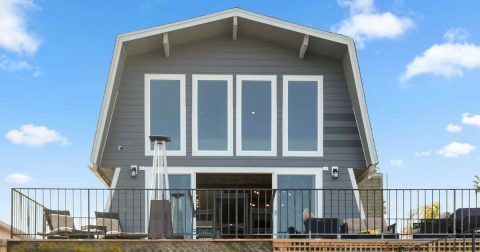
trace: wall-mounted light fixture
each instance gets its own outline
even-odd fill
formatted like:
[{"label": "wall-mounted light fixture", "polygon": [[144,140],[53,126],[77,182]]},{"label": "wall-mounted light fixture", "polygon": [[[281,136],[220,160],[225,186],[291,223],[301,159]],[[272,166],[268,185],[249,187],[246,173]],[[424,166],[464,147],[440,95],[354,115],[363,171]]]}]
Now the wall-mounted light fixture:
[{"label": "wall-mounted light fixture", "polygon": [[136,165],[131,165],[130,169],[131,175],[132,178],[136,178],[136,177],[138,173],[138,166]]},{"label": "wall-mounted light fixture", "polygon": [[332,166],[332,172],[331,170],[332,177],[333,179],[337,179],[339,176],[339,167],[337,166]]}]

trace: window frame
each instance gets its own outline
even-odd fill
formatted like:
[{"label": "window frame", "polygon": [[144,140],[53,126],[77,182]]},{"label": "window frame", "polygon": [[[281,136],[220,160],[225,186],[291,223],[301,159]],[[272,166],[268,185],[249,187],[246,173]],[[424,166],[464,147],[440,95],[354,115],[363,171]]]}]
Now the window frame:
[{"label": "window frame", "polygon": [[[236,78],[236,156],[277,156],[277,75],[237,75]],[[271,85],[271,149],[268,151],[261,151],[243,150],[242,147],[242,89],[243,81],[270,81]]]},{"label": "window frame", "polygon": [[[324,139],[323,130],[323,117],[324,112],[323,108],[324,106],[323,99],[323,75],[283,75],[283,92],[282,125],[282,143],[283,141],[282,152],[283,156],[300,157],[323,157],[323,143]],[[317,81],[317,150],[313,151],[292,151],[288,149],[289,138],[288,133],[288,89],[290,81]]]},{"label": "window frame", "polygon": [[[192,77],[192,156],[233,156],[233,75],[223,75],[201,74],[193,74]],[[199,150],[198,147],[198,81],[202,80],[216,80],[227,81],[227,150]]]},{"label": "window frame", "polygon": [[153,156],[153,150],[149,147],[151,146],[149,136],[151,132],[151,128],[150,107],[150,89],[152,80],[176,80],[180,81],[180,146],[180,150],[167,150],[167,155],[172,156],[186,156],[186,92],[186,78],[185,74],[145,74],[145,87],[144,85],[145,93],[144,102],[145,110],[144,108],[145,115],[144,123],[145,135],[145,156]]}]

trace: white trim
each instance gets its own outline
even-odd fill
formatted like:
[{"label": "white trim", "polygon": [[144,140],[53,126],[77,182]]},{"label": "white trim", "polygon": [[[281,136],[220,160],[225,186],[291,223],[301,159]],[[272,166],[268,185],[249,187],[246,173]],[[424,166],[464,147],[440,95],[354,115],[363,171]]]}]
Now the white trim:
[{"label": "white trim", "polygon": [[357,183],[355,177],[354,173],[353,168],[348,168],[348,171],[352,186],[356,203],[359,211],[360,213],[361,219],[366,219],[365,214],[362,203],[361,201]]},{"label": "white trim", "polygon": [[[277,75],[237,75],[236,78],[236,156],[277,156]],[[242,89],[243,81],[270,81],[271,85],[271,149],[268,151],[254,151],[242,150]]]},{"label": "white trim", "polygon": [[[122,168],[116,167],[114,173],[110,187],[110,189],[116,189],[116,187],[120,173],[121,169]],[[104,210],[105,212],[109,212],[110,210],[111,202],[115,192],[115,190],[109,190],[110,193],[109,193],[106,204]]]},{"label": "white trim", "polygon": [[[323,133],[323,76],[293,75],[283,75],[283,98],[282,119],[283,125],[282,129],[283,133],[282,135],[283,143],[283,156],[289,156],[312,157],[319,157],[323,156],[323,142],[324,138]],[[317,81],[317,151],[292,151],[288,150],[288,89],[289,81]]]},{"label": "white trim", "polygon": [[144,29],[122,34],[118,36],[123,42],[156,35],[168,32],[208,23],[236,16],[261,23],[284,29],[309,35],[332,41],[337,43],[346,44],[354,40],[347,36],[317,29],[289,22],[263,15],[237,8],[233,8],[211,14],[176,22],[160,26]]},{"label": "white trim", "polygon": [[[211,75],[193,74],[192,77],[192,156],[233,156],[233,75]],[[227,81],[227,150],[199,150],[198,147],[198,80],[222,80]],[[216,99],[214,96],[212,99]]]},{"label": "white trim", "polygon": [[145,74],[145,111],[144,109],[145,117],[145,156],[153,156],[153,149],[152,151],[149,138],[150,132],[150,84],[151,80],[180,80],[180,137],[180,150],[167,150],[167,155],[172,156],[186,156],[186,117],[185,80],[185,74]]},{"label": "white trim", "polygon": [[367,167],[374,166],[374,169],[378,163],[378,158],[370,120],[361,76],[356,50],[353,42],[349,42],[348,50],[343,59],[343,67],[350,96],[352,100],[354,112],[358,129],[360,134],[362,146],[367,163]]}]

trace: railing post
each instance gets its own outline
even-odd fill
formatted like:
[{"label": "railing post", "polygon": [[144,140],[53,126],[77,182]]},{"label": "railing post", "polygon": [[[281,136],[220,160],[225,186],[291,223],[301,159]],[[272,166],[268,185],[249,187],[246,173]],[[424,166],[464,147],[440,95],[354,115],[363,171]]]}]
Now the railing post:
[{"label": "railing post", "polygon": [[[456,225],[457,219],[456,208],[457,210],[456,201],[456,189],[454,189],[454,203],[453,201],[454,207],[454,219],[453,223],[454,243],[454,251],[457,251],[457,236]],[[448,241],[446,238],[446,242]]]},{"label": "railing post", "polygon": [[470,251],[476,251],[476,246],[475,242],[476,244],[475,238],[476,234],[476,230],[473,230],[472,233],[472,250]]},{"label": "railing post", "polygon": [[312,226],[311,219],[312,214],[311,201],[311,195],[312,189],[310,189],[308,190],[309,194],[308,196],[308,200],[309,208],[308,206],[309,211],[308,215],[309,223],[309,227],[308,238],[310,239],[312,238],[311,233]]},{"label": "railing post", "polygon": [[87,220],[87,235],[90,239],[90,189],[87,189],[87,217],[88,215]]},{"label": "railing post", "polygon": [[14,212],[13,199],[14,190],[12,187],[11,192],[11,202],[10,206],[11,210],[11,220],[10,224],[11,222],[10,233],[10,238],[13,239],[14,226],[15,224],[13,218],[14,220],[13,216]]}]

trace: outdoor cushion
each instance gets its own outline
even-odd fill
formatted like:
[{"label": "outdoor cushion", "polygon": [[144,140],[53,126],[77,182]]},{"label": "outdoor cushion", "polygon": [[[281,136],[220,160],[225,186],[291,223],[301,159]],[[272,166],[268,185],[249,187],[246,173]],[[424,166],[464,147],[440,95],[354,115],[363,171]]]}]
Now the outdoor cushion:
[{"label": "outdoor cushion", "polygon": [[105,226],[106,228],[106,233],[109,234],[115,234],[122,233],[122,229],[120,225],[119,219],[117,213],[106,213],[96,212],[96,224],[99,226]]},{"label": "outdoor cushion", "polygon": [[385,232],[388,231],[388,226],[384,218],[378,218],[370,217],[366,219],[366,225],[368,230],[380,230]]},{"label": "outdoor cushion", "polygon": [[344,220],[344,222],[347,226],[347,233],[352,234],[360,233],[362,229],[363,230],[366,230],[365,220],[358,218],[348,218]]},{"label": "outdoor cushion", "polygon": [[67,215],[55,214],[50,214],[51,223],[53,228],[52,231],[61,231],[72,232],[74,229],[74,222],[73,217]]}]

